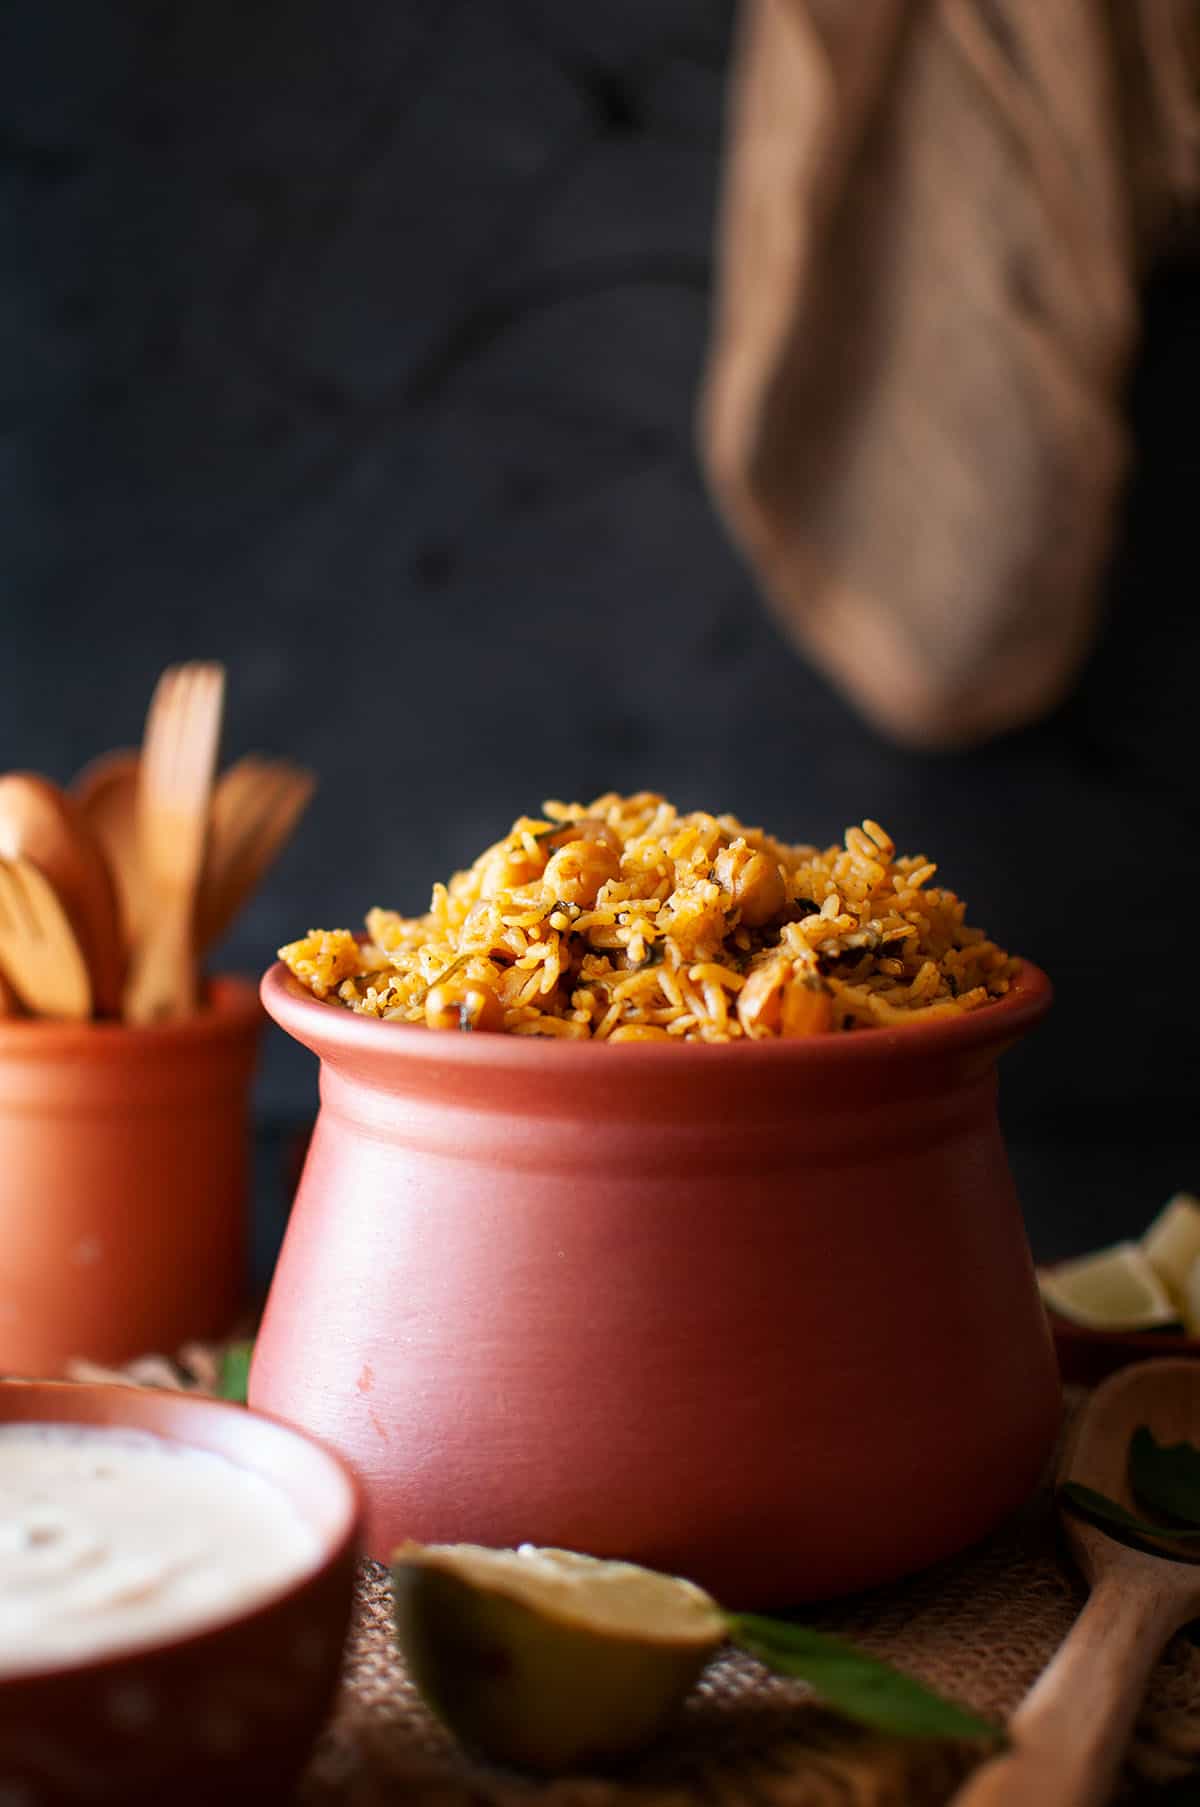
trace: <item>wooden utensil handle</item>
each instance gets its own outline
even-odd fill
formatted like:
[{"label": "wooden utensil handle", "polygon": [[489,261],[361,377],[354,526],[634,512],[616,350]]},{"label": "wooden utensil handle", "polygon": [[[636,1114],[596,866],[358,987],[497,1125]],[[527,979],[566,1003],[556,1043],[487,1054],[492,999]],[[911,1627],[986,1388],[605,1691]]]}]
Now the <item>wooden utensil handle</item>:
[{"label": "wooden utensil handle", "polygon": [[197,1006],[197,981],[194,950],[192,942],[190,896],[160,897],[156,915],[146,926],[140,947],[136,950],[124,1004],[125,1020],[134,1023],[147,1023],[190,1015]]},{"label": "wooden utensil handle", "polygon": [[1010,1726],[1012,1748],[979,1769],[954,1798],[953,1807],[1072,1807],[1099,1807],[1109,1799],[1152,1670],[1165,1644],[1187,1615],[1167,1591],[1116,1576],[1101,1578],[1069,1635],[1016,1714]]}]

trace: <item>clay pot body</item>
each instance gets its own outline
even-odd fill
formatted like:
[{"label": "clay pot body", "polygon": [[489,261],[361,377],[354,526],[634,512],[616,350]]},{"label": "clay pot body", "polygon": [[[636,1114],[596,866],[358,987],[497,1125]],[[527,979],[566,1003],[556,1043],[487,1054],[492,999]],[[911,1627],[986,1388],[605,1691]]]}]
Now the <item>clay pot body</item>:
[{"label": "clay pot body", "polygon": [[184,1021],[146,1028],[114,1023],[62,1024],[36,1020],[0,1021],[0,1333],[0,1372],[54,1376],[74,1357],[116,1363],[155,1349],[172,1353],[184,1340],[226,1333],[245,1302],[250,1085],[262,1016],[253,985],[243,979],[219,979],[212,985],[209,1007]]},{"label": "clay pot body", "polygon": [[336,1458],[285,1427],[219,1402],[163,1391],[123,1387],[13,1382],[0,1384],[0,1422],[64,1423],[142,1429],[214,1453],[262,1477],[287,1496],[319,1538],[318,1563],[265,1601],[206,1628],[102,1658],[0,1677],[0,1781],[9,1799],[45,1807],[163,1807],[251,1807],[287,1799],[334,1696],[350,1613],[360,1512],[357,1484]]},{"label": "clay pot body", "polygon": [[250,1402],[314,1431],[348,1456],[366,1486],[369,1551],[382,1558],[403,1538],[562,1545],[684,1572],[733,1607],[787,1604],[865,1587],[916,1569],[977,1539],[1030,1492],[1051,1449],[1061,1410],[1055,1363],[997,1121],[995,1058],[1049,1006],[1049,981],[1027,965],[1008,999],[957,1020],[794,1042],[612,1047],[491,1035],[464,1036],[375,1021],[312,1000],[277,966],[263,981],[268,1012],[321,1057],[321,1109],[256,1349]]}]

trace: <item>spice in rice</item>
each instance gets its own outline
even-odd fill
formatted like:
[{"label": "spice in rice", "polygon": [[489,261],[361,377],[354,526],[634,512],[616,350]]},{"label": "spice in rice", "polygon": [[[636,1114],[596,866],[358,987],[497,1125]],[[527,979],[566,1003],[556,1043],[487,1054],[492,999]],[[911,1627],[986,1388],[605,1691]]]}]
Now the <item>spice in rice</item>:
[{"label": "spice in rice", "polygon": [[547,802],[542,818],[522,817],[466,871],[435,887],[429,911],[417,919],[374,908],[361,941],[348,930],[316,931],[280,950],[280,957],[313,995],[372,1016],[434,1027],[614,1041],[790,1038],[959,1015],[1006,993],[1018,963],[966,922],[964,904],[952,891],[931,884],[937,868],[921,856],[897,856],[891,838],[871,819],[848,829],[842,847],[789,846],[726,815],[683,813],[652,792],[625,797],[609,793],[586,806]]}]

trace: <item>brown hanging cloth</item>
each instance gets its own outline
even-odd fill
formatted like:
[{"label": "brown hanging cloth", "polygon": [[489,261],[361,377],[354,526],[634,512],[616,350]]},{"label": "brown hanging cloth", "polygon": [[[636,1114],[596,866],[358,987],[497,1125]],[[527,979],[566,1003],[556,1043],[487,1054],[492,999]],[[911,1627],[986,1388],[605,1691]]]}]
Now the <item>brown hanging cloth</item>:
[{"label": "brown hanging cloth", "polygon": [[1067,691],[1095,632],[1100,577],[1129,450],[1119,408],[1138,328],[1137,284],[1146,262],[1200,188],[1200,0],[743,0],[719,244],[715,321],[702,402],[702,449],[717,502],[790,636],[879,728],[910,745],[947,746],[979,740],[1041,715]]}]

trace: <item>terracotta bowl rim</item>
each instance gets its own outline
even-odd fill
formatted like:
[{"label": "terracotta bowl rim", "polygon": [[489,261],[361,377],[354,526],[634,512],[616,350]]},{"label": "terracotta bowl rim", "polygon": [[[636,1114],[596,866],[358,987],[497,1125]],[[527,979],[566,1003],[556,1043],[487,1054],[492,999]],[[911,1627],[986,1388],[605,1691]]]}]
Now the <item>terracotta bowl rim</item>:
[{"label": "terracotta bowl rim", "polygon": [[956,1017],[867,1030],[860,1033],[713,1043],[692,1040],[672,1047],[658,1042],[621,1043],[619,1055],[590,1040],[502,1034],[463,1035],[431,1031],[418,1024],[382,1021],[313,998],[278,960],[264,973],[260,990],[266,1011],[283,1029],[319,1051],[375,1058],[444,1062],[495,1069],[550,1066],[562,1059],[612,1075],[614,1061],[624,1068],[676,1070],[702,1063],[829,1065],[858,1065],[910,1056],[952,1055],[1007,1045],[1043,1018],[1053,1001],[1053,984],[1040,967],[1023,958],[1007,995]]},{"label": "terracotta bowl rim", "polygon": [[34,1017],[0,1018],[0,1055],[65,1055],[104,1052],[147,1050],[164,1053],[223,1040],[238,1040],[261,1022],[262,1011],[256,982],[249,975],[226,973],[213,976],[206,985],[208,1007],[186,1018],[155,1024],[135,1025],[112,1019],[66,1022]]},{"label": "terracotta bowl rim", "polygon": [[[48,1409],[80,1396],[107,1396],[114,1409],[104,1428],[147,1429],[141,1408],[150,1402],[175,1414],[233,1414],[250,1423],[261,1421],[319,1454],[344,1491],[344,1509],[338,1529],[321,1537],[321,1550],[316,1562],[247,1607],[209,1621],[188,1632],[125,1645],[89,1658],[0,1673],[0,1703],[6,1692],[58,1682],[75,1684],[84,1676],[100,1677],[134,1662],[154,1661],[183,1650],[201,1650],[206,1643],[224,1639],[231,1630],[250,1625],[319,1585],[358,1550],[365,1514],[365,1498],[360,1480],[344,1458],[323,1441],[279,1417],[211,1397],[106,1382],[100,1383],[0,1377],[0,1425],[11,1421],[5,1405],[15,1392],[47,1395]],[[92,1419],[50,1409],[35,1422],[50,1424],[94,1423]],[[187,1443],[186,1437],[160,1429],[156,1433]]]},{"label": "terracotta bowl rim", "polygon": [[[1183,1331],[1147,1329],[1143,1330],[1109,1330],[1077,1324],[1059,1315],[1048,1307],[1047,1315],[1056,1345],[1083,1350],[1112,1350],[1152,1359],[1179,1356],[1183,1357],[1200,1355],[1200,1337]],[[1053,1271],[1054,1264],[1049,1264],[1043,1271]]]}]

